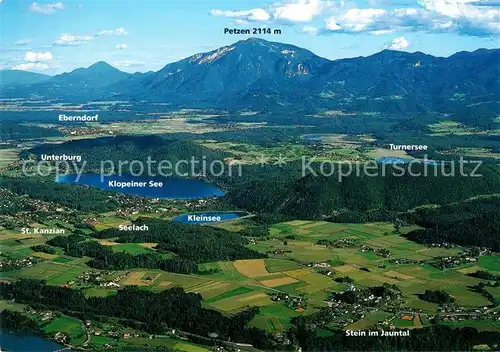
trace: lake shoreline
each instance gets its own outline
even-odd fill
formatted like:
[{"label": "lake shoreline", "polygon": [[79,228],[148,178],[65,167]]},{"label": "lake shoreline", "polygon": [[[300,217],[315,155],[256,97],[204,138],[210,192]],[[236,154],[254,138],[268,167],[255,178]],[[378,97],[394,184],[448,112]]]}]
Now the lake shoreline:
[{"label": "lake shoreline", "polygon": [[65,344],[63,345],[48,337],[41,331],[24,332],[7,329],[0,329],[0,351],[9,351],[13,352],[18,351],[27,351],[48,352],[65,350],[66,351],[75,351],[75,347]]},{"label": "lake shoreline", "polygon": [[60,176],[55,178],[55,183],[87,186],[92,187],[107,191],[150,198],[185,200],[191,200],[225,196],[225,192],[217,186],[202,179],[196,178],[159,177],[159,176],[150,177],[144,176],[120,175],[114,175],[104,176],[94,173],[86,173],[82,174],[72,174]]},{"label": "lake shoreline", "polygon": [[[244,219],[255,215],[245,211],[235,211],[203,211],[187,213],[182,214],[175,217],[170,221],[174,222],[178,222],[186,224],[198,224],[200,225],[217,224],[230,221]],[[189,220],[190,215],[195,217],[199,216],[212,217],[220,217],[220,220],[215,221],[211,221],[195,220],[193,221]]]}]

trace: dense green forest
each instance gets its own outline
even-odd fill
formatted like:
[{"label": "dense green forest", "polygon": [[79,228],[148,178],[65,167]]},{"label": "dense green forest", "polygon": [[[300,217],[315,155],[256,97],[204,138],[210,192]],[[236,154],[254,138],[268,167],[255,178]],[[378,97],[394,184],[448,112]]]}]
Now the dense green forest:
[{"label": "dense green forest", "polygon": [[405,235],[409,240],[427,244],[434,243],[453,243],[461,245],[487,247],[494,251],[500,251],[500,210],[494,211],[478,215],[469,219],[452,223],[439,224],[432,228],[420,229],[412,231]]},{"label": "dense green forest", "polygon": [[77,257],[81,257],[85,256],[94,258],[86,264],[97,269],[120,270],[135,268],[142,268],[161,269],[167,271],[185,274],[195,273],[199,271],[196,262],[179,258],[164,258],[161,254],[155,253],[147,253],[135,255],[127,253],[119,252],[115,253],[109,246],[104,246],[95,241],[87,241],[86,236],[77,235],[59,236],[50,239],[47,243],[54,246],[63,248],[66,255]]},{"label": "dense green forest", "polygon": [[120,270],[140,267],[145,268],[157,268],[167,271],[186,274],[198,272],[198,263],[208,262],[220,260],[229,260],[263,258],[265,255],[244,247],[249,242],[239,234],[215,227],[196,225],[189,225],[167,221],[141,218],[133,223],[139,225],[147,225],[149,229],[145,231],[121,231],[117,229],[110,229],[93,233],[93,237],[102,238],[118,237],[117,242],[127,243],[142,242],[158,242],[156,252],[133,255],[128,253],[114,252],[111,247],[102,245],[95,241],[88,241],[88,237],[80,235],[58,236],[51,239],[47,243],[53,246],[63,248],[67,255],[78,257],[87,256],[93,258],[88,264],[95,268]]},{"label": "dense green forest", "polygon": [[140,218],[133,223],[139,226],[144,225],[148,226],[148,231],[121,231],[117,229],[109,229],[93,233],[92,236],[99,238],[109,238],[118,237],[117,242],[126,243],[151,242],[159,242],[157,248],[162,251],[172,252],[182,258],[192,260],[199,263],[221,260],[228,260],[261,258],[265,255],[244,247],[248,244],[248,240],[240,234],[220,228],[209,226],[193,225],[154,219]]},{"label": "dense green forest", "polygon": [[403,215],[400,215],[405,221],[417,224],[424,227],[433,227],[438,225],[451,224],[471,219],[481,214],[486,214],[500,211],[500,195],[495,194],[488,196],[482,196],[476,197],[460,202],[456,202],[439,206],[434,205],[426,206],[420,206],[409,211]]},{"label": "dense green forest", "polygon": [[0,294],[3,299],[15,299],[17,302],[59,310],[67,314],[83,319],[90,319],[100,316],[108,316],[122,319],[124,324],[152,333],[161,334],[168,328],[175,328],[188,332],[206,337],[210,334],[216,334],[221,339],[230,339],[235,342],[243,342],[250,343],[259,348],[268,349],[275,347],[271,336],[263,330],[255,328],[250,328],[246,325],[258,312],[258,307],[227,317],[217,311],[203,307],[201,294],[187,293],[181,288],[168,289],[159,293],[155,293],[134,287],[125,287],[114,295],[106,297],[86,297],[82,292],[66,288],[46,285],[45,282],[33,279],[22,279],[13,283],[0,283]]},{"label": "dense green forest", "polygon": [[[186,292],[180,288],[175,288],[156,293],[134,287],[126,287],[115,295],[104,297],[86,297],[82,292],[57,286],[48,286],[42,281],[31,279],[22,279],[13,283],[0,283],[0,298],[5,299],[15,298],[17,302],[60,311],[81,319],[94,319],[104,316],[118,318],[123,324],[152,333],[161,334],[166,328],[175,328],[205,337],[213,333],[219,339],[252,344],[256,347],[266,350],[287,350],[287,346],[277,345],[269,333],[256,328],[249,328],[248,323],[258,312],[258,307],[227,317],[214,310],[204,308],[201,303],[202,299],[200,295]],[[486,344],[495,349],[500,342],[500,332],[479,332],[473,328],[453,328],[437,325],[420,329],[412,329],[408,337],[360,337],[354,338],[346,336],[345,331],[331,329],[328,336],[318,336],[316,330],[324,315],[330,314],[327,307],[316,313],[292,319],[293,324],[287,334],[292,341],[299,344],[303,351],[422,351],[464,351],[472,350],[474,346]],[[2,313],[3,326],[8,323],[11,328],[29,329],[35,327],[32,322],[23,319],[14,313]]]},{"label": "dense green forest", "polygon": [[419,294],[419,298],[426,301],[439,304],[447,304],[452,303],[456,300],[445,291],[443,290],[434,290],[426,289],[424,293],[423,294]]},{"label": "dense green forest", "polygon": [[487,271],[484,271],[480,270],[475,272],[467,274],[468,276],[475,277],[481,279],[487,280],[500,281],[500,275],[496,275]]},{"label": "dense green forest", "polygon": [[496,251],[500,250],[500,196],[496,194],[492,195],[475,197],[461,202],[456,202],[440,206],[434,205],[424,206],[420,206],[405,213],[401,213],[396,216],[408,223],[414,223],[425,228],[419,229],[403,235],[414,241],[425,244],[438,243],[452,243],[469,246],[475,246],[486,247]]},{"label": "dense green forest", "polygon": [[[26,139],[41,138],[63,136],[59,130],[52,128],[45,128],[34,126],[26,126],[10,121],[0,121],[0,141],[7,140],[21,140]],[[2,111],[2,116],[4,113]]]},{"label": "dense green forest", "polygon": [[57,252],[55,248],[45,244],[40,244],[42,245],[36,245],[31,247],[32,250],[36,252],[42,252],[50,254],[56,254],[56,252]]},{"label": "dense green forest", "polygon": [[0,314],[0,325],[1,329],[5,329],[9,331],[12,331],[24,333],[35,333],[39,332],[39,330],[36,321],[17,312],[7,310],[3,310]]},{"label": "dense green forest", "polygon": [[[424,172],[424,168],[428,168],[428,176],[410,176],[407,171],[403,176],[397,176],[405,166],[379,165],[377,171],[371,170],[371,174],[377,172],[379,176],[371,177],[361,172],[359,176],[355,170],[348,176],[338,177],[338,170],[334,170],[334,176],[324,177],[318,172],[319,164],[314,164],[313,169],[317,176],[310,174],[300,178],[291,164],[287,170],[280,173],[263,175],[258,172],[253,173],[252,167],[243,169],[243,177],[236,180],[227,180],[231,190],[226,195],[227,200],[238,207],[255,212],[280,214],[305,219],[334,217],[347,210],[361,213],[374,212],[385,218],[388,212],[403,212],[420,205],[429,204],[445,204],[461,201],[474,196],[485,194],[500,193],[500,174],[498,166],[482,166],[478,171],[483,177],[454,176],[448,178],[441,167],[413,165],[413,172]],[[465,165],[463,169],[467,172],[472,172],[473,167]],[[433,174],[436,167],[438,174]]]},{"label": "dense green forest", "polygon": [[480,332],[473,328],[452,328],[439,325],[418,329],[412,329],[409,336],[405,337],[375,337],[371,336],[351,337],[347,337],[344,331],[333,331],[330,336],[318,337],[312,324],[307,321],[307,317],[303,316],[296,319],[292,332],[293,336],[297,339],[304,352],[321,351],[472,351],[474,346],[486,344],[492,346],[498,346],[500,339],[500,333],[496,332]]},{"label": "dense green forest", "polygon": [[[188,141],[174,140],[159,136],[154,134],[153,136],[121,136],[76,140],[56,145],[50,144],[45,144],[34,148],[21,154],[24,158],[32,154],[38,155],[45,154],[57,154],[80,155],[85,163],[86,171],[93,170],[100,170],[104,167],[111,167],[109,161],[114,162],[114,168],[106,171],[120,172],[118,161],[139,161],[143,163],[143,172],[148,172],[147,165],[150,165],[151,172],[157,174],[160,167],[164,173],[177,171],[174,167],[179,160],[188,161],[193,159],[198,162],[191,170],[191,165],[186,165],[181,162],[178,166],[178,174],[173,176],[182,176],[181,174],[187,173],[192,176],[202,172],[203,162],[209,164],[215,160],[223,161],[229,154],[218,151],[214,151]],[[130,169],[127,163],[121,173],[141,172],[141,167],[136,163]],[[168,170],[168,163],[159,164],[163,161],[168,161],[172,166]]]}]

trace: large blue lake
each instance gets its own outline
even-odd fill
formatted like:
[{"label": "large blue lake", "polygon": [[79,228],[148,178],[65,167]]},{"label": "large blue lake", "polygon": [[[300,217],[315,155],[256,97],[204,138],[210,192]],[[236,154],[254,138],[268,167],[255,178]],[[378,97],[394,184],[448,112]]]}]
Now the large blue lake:
[{"label": "large blue lake", "polygon": [[125,194],[156,198],[183,199],[195,199],[224,196],[224,192],[217,187],[204,181],[196,179],[186,179],[142,176],[122,175],[118,175],[104,176],[101,181],[101,174],[81,174],[80,177],[75,174],[61,176],[55,180],[59,183],[84,185],[98,188],[104,190],[119,192]]},{"label": "large blue lake", "polygon": [[[41,337],[33,335],[27,335],[17,334],[2,330],[0,333],[0,345],[1,349],[11,352],[29,352],[27,351],[45,352],[61,350],[64,346],[60,345],[53,341],[44,339]],[[64,350],[67,351],[72,351],[70,350]]]},{"label": "large blue lake", "polygon": [[173,222],[179,222],[187,224],[199,224],[214,223],[236,219],[250,214],[246,212],[213,212],[200,212],[183,214],[172,219]]}]

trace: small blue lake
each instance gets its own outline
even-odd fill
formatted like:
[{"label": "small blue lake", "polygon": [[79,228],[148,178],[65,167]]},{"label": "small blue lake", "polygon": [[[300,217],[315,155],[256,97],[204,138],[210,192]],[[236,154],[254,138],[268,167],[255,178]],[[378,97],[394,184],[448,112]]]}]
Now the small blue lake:
[{"label": "small blue lake", "polygon": [[377,163],[386,164],[406,164],[410,162],[412,160],[398,157],[382,157],[377,159],[376,158]]},{"label": "small blue lake", "polygon": [[[51,352],[63,349],[65,347],[53,341],[45,339],[41,337],[33,335],[28,335],[12,333],[5,330],[1,330],[0,335],[0,345],[1,349],[11,352],[24,352],[28,351],[47,352]],[[69,349],[64,351],[72,352]]]},{"label": "small blue lake", "polygon": [[323,135],[317,134],[306,134],[308,135],[303,135],[302,138],[305,139],[303,140],[308,142],[315,141],[322,141],[323,137]]},{"label": "small blue lake", "polygon": [[187,224],[201,224],[214,223],[236,219],[249,215],[249,213],[245,212],[197,212],[195,213],[189,213],[180,215],[171,220],[174,222],[179,222]]},{"label": "small blue lake", "polygon": [[101,174],[89,174],[80,175],[74,174],[62,176],[56,179],[57,183],[84,185],[98,188],[104,190],[118,192],[124,194],[155,198],[182,199],[197,199],[223,196],[224,192],[214,185],[198,179],[186,179],[159,177],[138,176],[126,175],[119,175],[103,176],[101,180]]},{"label": "small blue lake", "polygon": [[[376,160],[377,163],[386,164],[407,164],[415,160],[416,159],[412,159],[397,157],[382,157],[377,159]],[[420,162],[424,164],[433,165],[438,165],[439,163],[435,161],[431,160],[418,160],[418,162]]]}]

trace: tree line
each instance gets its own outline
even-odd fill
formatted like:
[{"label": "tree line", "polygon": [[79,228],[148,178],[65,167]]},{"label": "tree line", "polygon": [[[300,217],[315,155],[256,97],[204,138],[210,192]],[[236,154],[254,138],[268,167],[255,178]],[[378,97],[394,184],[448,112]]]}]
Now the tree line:
[{"label": "tree line", "polygon": [[470,219],[449,223],[439,224],[432,228],[418,229],[410,232],[404,236],[413,241],[426,244],[437,243],[453,243],[466,246],[474,246],[485,247],[497,252],[500,251],[500,209],[496,211],[480,214]]},{"label": "tree line", "polygon": [[209,226],[191,225],[155,219],[140,218],[133,222],[137,225],[148,225],[148,231],[122,231],[113,228],[91,234],[97,238],[109,238],[118,237],[117,242],[126,243],[157,242],[156,252],[139,254],[116,252],[109,246],[104,246],[96,241],[89,241],[89,237],[78,234],[66,236],[57,236],[47,241],[48,245],[63,248],[65,254],[76,257],[81,257],[85,256],[94,258],[87,264],[98,269],[120,270],[140,267],[144,268],[155,268],[167,271],[186,274],[195,273],[205,273],[199,271],[198,264],[210,261],[264,258],[266,255],[247,248],[248,240],[237,233]]},{"label": "tree line", "polygon": [[[445,204],[462,201],[478,195],[500,193],[500,174],[498,166],[488,165],[481,167],[478,171],[483,177],[470,177],[457,175],[453,177],[445,176],[445,172],[451,172],[450,165],[440,167],[429,165],[412,165],[412,173],[422,172],[422,177],[410,175],[406,166],[398,165],[406,170],[402,177],[394,165],[380,165],[369,173],[377,173],[376,177],[365,175],[361,169],[359,176],[356,168],[347,176],[339,177],[339,165],[332,176],[323,176],[320,170],[320,164],[311,164],[312,172],[302,178],[299,173],[299,165],[289,165],[285,171],[262,175],[252,167],[244,168],[242,180],[226,180],[231,187],[225,198],[232,204],[243,209],[255,212],[285,215],[302,219],[334,218],[343,212],[364,213],[370,221],[379,220],[386,220],[395,212],[404,212],[415,207],[427,204]],[[471,173],[474,167],[470,165],[464,165],[465,173]],[[428,177],[423,176],[424,168],[428,169]],[[354,216],[350,216],[344,220],[350,221]]]},{"label": "tree line", "polygon": [[[114,295],[106,297],[87,297],[80,291],[62,287],[46,285],[44,281],[33,279],[22,279],[12,283],[0,283],[0,296],[4,299],[15,299],[16,302],[59,310],[64,313],[85,320],[103,316],[118,318],[125,324],[135,328],[155,334],[163,334],[168,327],[207,337],[216,335],[219,339],[252,344],[257,348],[268,349],[274,348],[275,344],[270,334],[261,329],[248,327],[248,322],[259,312],[257,307],[228,317],[217,311],[203,307],[201,294],[187,293],[181,288],[174,288],[155,293],[135,287],[125,287]],[[18,322],[22,326],[30,323],[24,322]]]},{"label": "tree line", "polygon": [[97,238],[110,238],[119,237],[115,242],[125,243],[158,242],[157,250],[175,253],[180,258],[191,260],[198,263],[222,260],[229,260],[263,258],[265,255],[245,247],[249,243],[247,239],[238,233],[215,227],[185,224],[178,222],[174,222],[156,219],[140,218],[132,223],[139,226],[144,225],[148,226],[148,231],[123,231],[113,228],[90,234]]}]

